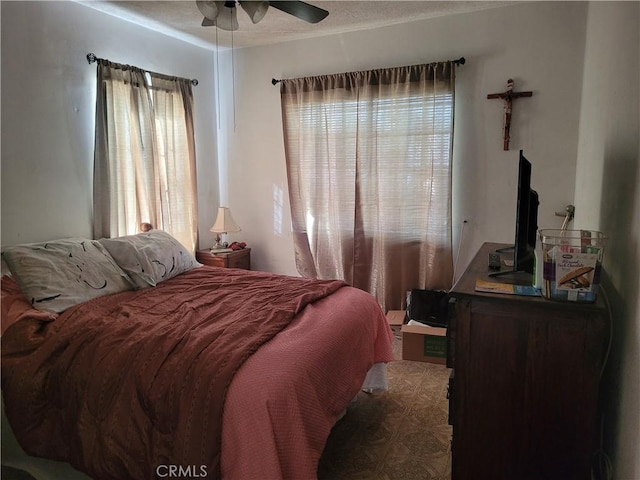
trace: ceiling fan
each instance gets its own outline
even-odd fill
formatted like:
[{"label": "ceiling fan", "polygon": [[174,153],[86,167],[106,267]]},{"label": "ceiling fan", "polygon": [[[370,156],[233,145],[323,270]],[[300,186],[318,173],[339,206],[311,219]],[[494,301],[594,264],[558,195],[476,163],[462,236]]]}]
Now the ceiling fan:
[{"label": "ceiling fan", "polygon": [[275,8],[310,23],[316,23],[324,19],[329,15],[328,11],[301,1],[258,1],[254,0],[226,1],[221,1],[197,0],[196,3],[199,10],[204,17],[201,26],[216,26],[224,30],[234,31],[239,28],[237,17],[237,10],[236,5],[239,4],[249,17],[254,24],[258,23],[266,14],[269,7]]}]

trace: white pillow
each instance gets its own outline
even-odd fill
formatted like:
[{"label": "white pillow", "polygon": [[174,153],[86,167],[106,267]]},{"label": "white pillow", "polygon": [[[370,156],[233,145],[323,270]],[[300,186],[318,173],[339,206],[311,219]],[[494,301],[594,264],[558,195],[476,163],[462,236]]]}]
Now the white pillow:
[{"label": "white pillow", "polygon": [[161,230],[152,230],[144,233],[108,239],[100,239],[99,241],[111,255],[117,263],[130,277],[139,288],[154,286],[163,281],[202,265],[195,258],[181,243],[169,234]]},{"label": "white pillow", "polygon": [[3,276],[8,275],[6,276],[11,276],[11,272],[3,256],[1,259],[1,275]]},{"label": "white pillow", "polygon": [[97,241],[78,238],[70,238],[41,243],[3,247],[2,256],[23,293],[33,307],[43,311],[59,313],[74,305],[102,296],[132,289],[133,285],[124,271],[120,269],[112,257]]}]

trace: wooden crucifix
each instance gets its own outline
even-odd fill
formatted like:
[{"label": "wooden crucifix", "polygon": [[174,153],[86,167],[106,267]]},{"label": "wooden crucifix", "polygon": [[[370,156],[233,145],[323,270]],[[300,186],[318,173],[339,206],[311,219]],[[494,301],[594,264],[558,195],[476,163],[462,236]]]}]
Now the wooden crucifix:
[{"label": "wooden crucifix", "polygon": [[507,84],[507,90],[502,93],[488,94],[486,99],[494,99],[498,98],[504,100],[504,110],[503,133],[503,147],[505,151],[509,150],[511,116],[512,110],[512,103],[514,99],[522,97],[532,97],[532,91],[520,92],[513,92],[514,83],[513,79],[508,79]]}]

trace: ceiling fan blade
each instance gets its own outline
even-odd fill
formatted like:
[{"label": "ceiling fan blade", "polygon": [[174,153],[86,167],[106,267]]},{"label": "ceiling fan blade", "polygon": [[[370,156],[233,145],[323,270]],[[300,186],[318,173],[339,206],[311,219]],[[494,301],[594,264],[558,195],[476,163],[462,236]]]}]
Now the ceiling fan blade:
[{"label": "ceiling fan blade", "polygon": [[270,6],[310,23],[318,23],[329,15],[328,11],[301,1],[269,1]]},{"label": "ceiling fan blade", "polygon": [[201,26],[205,27],[214,26],[215,24],[215,22],[206,17],[204,17],[202,21]]}]

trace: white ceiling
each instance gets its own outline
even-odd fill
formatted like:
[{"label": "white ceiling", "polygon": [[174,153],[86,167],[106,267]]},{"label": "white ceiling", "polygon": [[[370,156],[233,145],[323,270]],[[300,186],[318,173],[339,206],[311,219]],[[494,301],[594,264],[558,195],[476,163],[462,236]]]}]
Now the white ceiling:
[{"label": "white ceiling", "polygon": [[285,41],[342,33],[350,31],[368,29],[459,13],[503,6],[514,1],[401,1],[397,0],[351,1],[336,0],[332,1],[307,1],[313,5],[329,11],[329,16],[317,24],[308,23],[271,7],[262,21],[257,24],[252,24],[245,12],[238,7],[237,15],[240,28],[233,33],[211,27],[201,27],[202,17],[194,0],[166,1],[130,1],[78,0],[80,3],[129,21],[206,48],[215,49],[217,44],[221,47],[229,47],[233,41],[233,47],[245,47],[278,43]]}]

